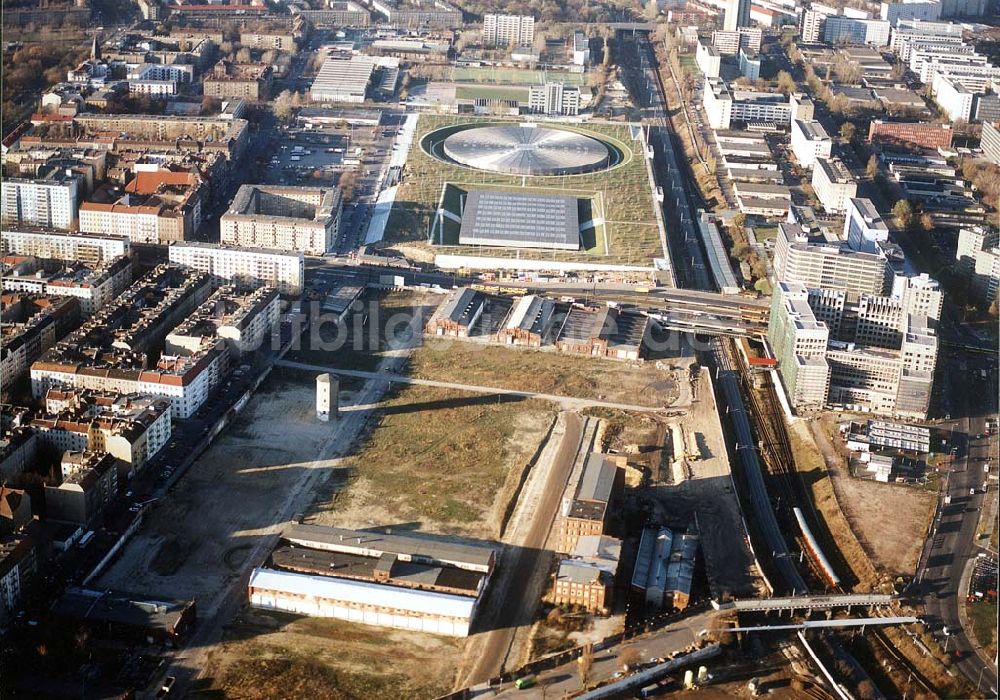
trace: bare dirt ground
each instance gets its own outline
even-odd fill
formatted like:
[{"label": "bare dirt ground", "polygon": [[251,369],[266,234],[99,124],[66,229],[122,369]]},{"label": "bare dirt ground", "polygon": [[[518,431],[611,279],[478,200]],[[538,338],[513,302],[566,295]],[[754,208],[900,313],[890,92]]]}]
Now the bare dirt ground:
[{"label": "bare dirt ground", "polygon": [[[331,432],[330,425],[315,420],[313,376],[285,374],[270,377],[237,420],[208,451],[201,456],[162,502],[157,503],[143,528],[129,542],[118,561],[96,581],[96,586],[171,598],[208,598],[237,574],[264,529],[275,525],[283,494],[291,490],[322,449]],[[320,464],[316,477],[329,477],[329,469]]]},{"label": "bare dirt ground", "polygon": [[693,403],[684,416],[673,419],[682,423],[685,430],[696,435],[701,459],[689,460],[690,476],[679,483],[667,485],[655,483],[649,490],[649,496],[655,505],[653,520],[679,529],[696,524],[701,536],[702,553],[705,558],[706,572],[713,597],[747,597],[762,592],[762,587],[745,536],[738,499],[733,488],[725,442],[707,370],[702,369],[696,390],[699,400]]},{"label": "bare dirt ground", "polygon": [[936,502],[935,494],[912,487],[874,482],[856,478],[843,478],[838,485],[838,490],[844,495],[841,506],[858,538],[880,568],[893,575],[914,573]]},{"label": "bare dirt ground", "polygon": [[455,660],[466,640],[351,624],[333,619],[299,618],[279,613],[247,609],[229,629],[211,657],[207,674],[213,679],[213,693],[220,690],[225,696],[266,700],[274,698],[431,698],[450,690]]}]

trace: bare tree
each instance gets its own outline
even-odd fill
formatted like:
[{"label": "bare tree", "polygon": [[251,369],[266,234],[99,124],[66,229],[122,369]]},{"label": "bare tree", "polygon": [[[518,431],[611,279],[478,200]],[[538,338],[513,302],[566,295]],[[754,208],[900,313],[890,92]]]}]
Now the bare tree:
[{"label": "bare tree", "polygon": [[584,647],[581,655],[578,659],[578,671],[581,685],[585,690],[588,685],[593,662],[593,647],[591,643],[587,643]]}]

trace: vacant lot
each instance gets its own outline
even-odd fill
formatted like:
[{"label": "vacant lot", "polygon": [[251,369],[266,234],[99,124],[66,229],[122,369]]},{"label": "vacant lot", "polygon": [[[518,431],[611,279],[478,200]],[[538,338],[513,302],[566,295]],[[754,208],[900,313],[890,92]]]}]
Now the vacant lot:
[{"label": "vacant lot", "polygon": [[280,524],[288,495],[304,479],[324,480],[331,475],[330,461],[315,461],[330,448],[331,425],[317,422],[314,412],[314,380],[312,374],[276,372],[248,404],[240,418],[199,458],[165,499],[155,505],[145,524],[125,548],[119,560],[96,582],[97,586],[171,598],[198,598],[201,603],[211,599],[241,568],[262,534]]},{"label": "vacant lot", "polygon": [[210,689],[203,695],[214,697],[221,692],[225,697],[268,700],[275,698],[430,698],[447,692],[452,686],[455,665],[465,640],[352,624],[336,620],[303,618],[271,612],[247,610],[241,619],[227,630],[226,640],[212,653],[206,675]]},{"label": "vacant lot", "polygon": [[434,532],[492,538],[499,536],[502,515],[517,488],[523,470],[543,440],[555,415],[553,405],[540,401],[522,401],[413,385],[403,385],[387,396],[357,450],[340,462],[347,476],[347,483],[331,482],[329,491],[318,499],[310,516],[311,521],[348,527],[365,527],[377,524],[402,524]]},{"label": "vacant lot", "polygon": [[[499,347],[461,341],[452,341],[430,338],[412,354],[410,363],[411,373],[414,377],[560,395],[575,398],[594,398],[612,402],[651,406],[673,405],[681,388],[672,371],[656,369],[652,364],[634,366],[619,362],[564,355],[551,351]],[[679,372],[676,377],[686,377],[686,372]]]},{"label": "vacant lot", "polygon": [[917,563],[935,505],[936,495],[917,488],[881,483],[855,478],[846,478],[841,480],[840,488],[846,497],[841,504],[859,539],[872,556],[875,564],[892,574],[913,574]]},{"label": "vacant lot", "polygon": [[973,633],[978,641],[986,650],[988,656],[995,656],[997,651],[997,624],[998,606],[994,599],[993,603],[984,601],[971,604],[967,604],[967,610],[973,629]]}]

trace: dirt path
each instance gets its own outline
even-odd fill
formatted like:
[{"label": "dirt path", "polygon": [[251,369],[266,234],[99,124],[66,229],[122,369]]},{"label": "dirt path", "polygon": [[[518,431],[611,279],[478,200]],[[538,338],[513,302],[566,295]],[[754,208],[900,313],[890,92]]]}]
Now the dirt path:
[{"label": "dirt path", "polygon": [[543,548],[558,510],[562,495],[580,445],[584,421],[577,413],[563,413],[560,418],[540,459],[522,493],[504,540],[506,545],[497,573],[484,602],[477,625],[483,631],[469,642],[466,658],[472,663],[467,672],[459,675],[457,682],[460,688],[484,681],[498,674],[502,669],[519,628],[531,626],[551,565],[553,553]]},{"label": "dirt path", "polygon": [[413,378],[402,374],[395,374],[391,372],[370,372],[358,370],[350,370],[333,367],[282,360],[275,364],[279,366],[303,370],[322,372],[331,372],[341,375],[366,379],[434,387],[478,393],[505,395],[546,400],[560,404],[564,410],[579,410],[589,407],[599,407],[625,411],[646,412],[656,412],[662,410],[660,406],[651,407],[603,401],[595,399],[569,397],[530,391],[522,391],[501,388]]}]

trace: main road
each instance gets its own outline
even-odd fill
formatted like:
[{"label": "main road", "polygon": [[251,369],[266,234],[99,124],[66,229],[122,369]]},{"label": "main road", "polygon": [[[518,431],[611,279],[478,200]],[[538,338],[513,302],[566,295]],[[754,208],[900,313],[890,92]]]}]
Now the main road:
[{"label": "main road", "polygon": [[[961,403],[953,408],[964,417],[941,423],[938,428],[951,431],[951,446],[956,450],[942,487],[938,509],[918,567],[915,589],[923,598],[926,619],[935,627],[942,645],[957,656],[955,663],[961,673],[990,697],[997,693],[997,669],[994,659],[987,658],[969,638],[972,633],[963,609],[968,591],[969,572],[981,550],[979,534],[980,519],[995,493],[983,493],[983,486],[988,480],[990,469],[996,470],[996,464],[991,465],[995,436],[986,435],[986,420],[995,417],[997,404],[995,371],[988,362],[976,365],[968,354],[943,354],[942,392]],[[982,371],[987,371],[987,380],[982,379]]]}]

